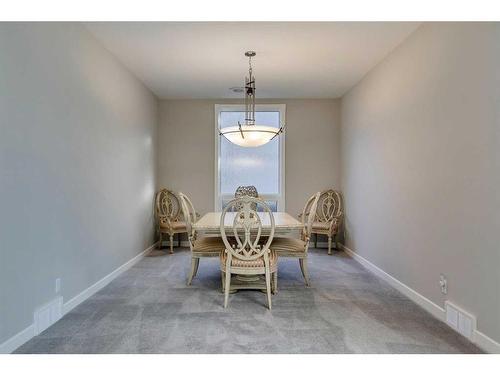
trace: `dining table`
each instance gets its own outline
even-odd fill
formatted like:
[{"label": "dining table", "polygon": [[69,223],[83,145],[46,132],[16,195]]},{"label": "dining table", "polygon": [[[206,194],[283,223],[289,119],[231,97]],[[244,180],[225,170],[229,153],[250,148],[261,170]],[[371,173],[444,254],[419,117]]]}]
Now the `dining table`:
[{"label": "dining table", "polygon": [[[300,233],[304,227],[300,221],[288,213],[284,212],[273,212],[275,227],[274,237],[288,236]],[[193,229],[200,234],[215,236],[220,236],[220,224],[222,212],[207,212],[193,224]],[[271,225],[269,215],[258,213],[261,219],[262,225],[262,235],[269,234]],[[227,212],[224,221],[224,226],[227,233],[232,229],[233,223],[236,212]]]},{"label": "dining table", "polygon": [[[294,237],[299,236],[303,228],[303,223],[288,213],[284,212],[273,212],[273,216],[275,224],[274,237]],[[193,228],[197,234],[215,237],[221,237],[221,218],[222,212],[208,212],[201,217],[193,224]],[[260,290],[264,292],[266,287],[265,280],[262,276],[246,275],[235,275],[232,279],[230,286],[230,294],[242,289],[249,289]],[[262,236],[266,236],[270,233],[271,225],[270,219],[268,213],[259,213],[262,225]],[[232,231],[234,218],[237,212],[227,212],[225,217],[224,224],[225,229],[228,234]]]}]

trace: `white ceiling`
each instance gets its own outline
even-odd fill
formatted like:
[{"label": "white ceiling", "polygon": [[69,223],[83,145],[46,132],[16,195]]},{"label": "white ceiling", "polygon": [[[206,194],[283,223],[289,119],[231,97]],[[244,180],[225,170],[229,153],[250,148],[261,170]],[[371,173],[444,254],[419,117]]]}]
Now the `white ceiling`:
[{"label": "white ceiling", "polygon": [[242,86],[248,69],[248,62],[243,53],[247,50],[255,50],[257,54],[253,61],[257,87],[257,98],[331,98],[340,97],[352,87],[371,69],[418,27],[419,23],[409,22],[182,22],[105,22],[101,23],[85,23],[89,30],[116,56],[160,98],[239,98],[243,95],[230,92],[229,87]]}]

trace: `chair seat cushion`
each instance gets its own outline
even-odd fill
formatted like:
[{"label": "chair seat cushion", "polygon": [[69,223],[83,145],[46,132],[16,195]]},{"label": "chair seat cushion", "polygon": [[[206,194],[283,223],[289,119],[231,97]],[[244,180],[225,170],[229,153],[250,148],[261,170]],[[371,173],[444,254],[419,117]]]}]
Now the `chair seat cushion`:
[{"label": "chair seat cushion", "polygon": [[279,254],[285,252],[305,252],[305,242],[299,239],[283,237],[284,238],[274,238],[270,247],[270,248]]},{"label": "chair seat cushion", "polygon": [[[231,267],[250,268],[262,268],[265,266],[263,257],[258,258],[254,260],[244,260],[237,258],[233,256],[231,262]],[[270,266],[270,272],[275,272],[277,268],[277,256],[275,252],[271,251],[269,256]],[[221,270],[225,270],[227,258],[227,254],[224,250],[221,254]]]},{"label": "chair seat cushion", "polygon": [[183,221],[173,221],[169,223],[171,224],[170,225],[166,222],[162,222],[160,223],[160,227],[163,229],[184,230],[188,231],[187,230],[186,223]]},{"label": "chair seat cushion", "polygon": [[224,243],[220,237],[200,237],[195,240],[193,248],[193,252],[198,252],[217,253],[217,255],[222,252],[225,247]]},{"label": "chair seat cushion", "polygon": [[329,230],[330,228],[330,224],[328,221],[324,222],[320,221],[314,221],[312,225],[312,230]]}]

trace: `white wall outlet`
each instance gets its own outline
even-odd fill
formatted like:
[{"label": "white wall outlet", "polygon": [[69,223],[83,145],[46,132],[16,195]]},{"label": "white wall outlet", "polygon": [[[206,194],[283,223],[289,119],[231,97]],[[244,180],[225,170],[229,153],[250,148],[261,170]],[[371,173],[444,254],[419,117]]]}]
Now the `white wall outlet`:
[{"label": "white wall outlet", "polygon": [[446,295],[448,290],[447,287],[447,279],[445,275],[441,274],[440,277],[439,283],[440,285],[442,294],[444,294]]},{"label": "white wall outlet", "polygon": [[55,281],[55,294],[60,293],[61,287],[61,279],[59,278],[58,277]]}]

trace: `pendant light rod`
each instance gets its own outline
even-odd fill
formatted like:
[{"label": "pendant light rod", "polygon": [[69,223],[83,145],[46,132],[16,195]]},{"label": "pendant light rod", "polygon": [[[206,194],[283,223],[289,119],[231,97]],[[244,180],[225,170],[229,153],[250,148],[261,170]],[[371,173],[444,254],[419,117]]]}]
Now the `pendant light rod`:
[{"label": "pendant light rod", "polygon": [[226,127],[219,130],[219,135],[225,137],[229,142],[242,147],[257,147],[266,144],[277,136],[283,133],[285,128],[284,124],[277,128],[272,126],[256,125],[255,113],[256,103],[256,80],[253,74],[252,57],[256,56],[256,51],[248,51],[244,53],[248,60],[249,67],[248,70],[248,75],[245,79],[245,84],[244,88],[245,92],[244,102],[245,110],[245,117],[243,125],[239,120],[236,126]]},{"label": "pendant light rod", "polygon": [[256,56],[256,51],[248,51],[244,53],[249,60],[249,72],[248,77],[245,77],[245,112],[246,110],[245,119],[245,125],[255,125],[255,99],[256,83],[254,75],[253,77],[252,61],[252,57]]}]

